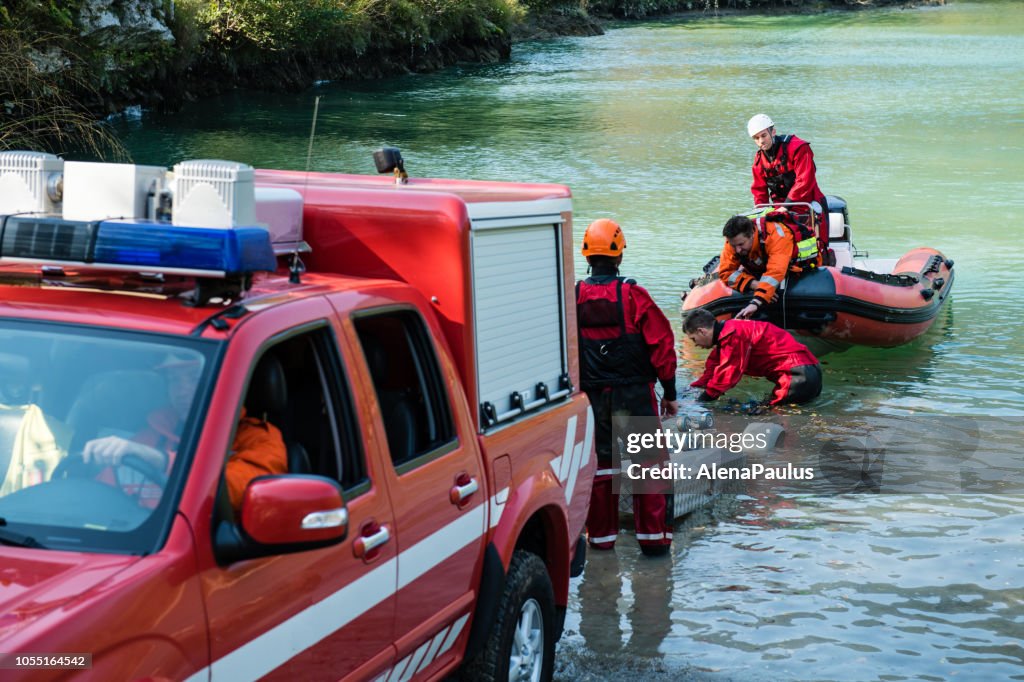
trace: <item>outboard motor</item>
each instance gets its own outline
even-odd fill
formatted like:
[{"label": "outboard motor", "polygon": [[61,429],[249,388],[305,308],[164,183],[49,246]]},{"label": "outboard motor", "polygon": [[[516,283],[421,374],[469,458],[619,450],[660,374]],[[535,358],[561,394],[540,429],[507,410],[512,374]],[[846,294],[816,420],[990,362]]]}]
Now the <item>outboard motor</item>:
[{"label": "outboard motor", "polygon": [[846,201],[838,196],[826,195],[826,201],[828,206],[829,214],[826,222],[828,229],[829,242],[840,241],[850,241],[848,209]]},{"label": "outboard motor", "polygon": [[848,206],[846,201],[841,197],[830,195],[826,195],[826,200],[828,207],[830,213],[842,213],[844,224],[849,225]]}]

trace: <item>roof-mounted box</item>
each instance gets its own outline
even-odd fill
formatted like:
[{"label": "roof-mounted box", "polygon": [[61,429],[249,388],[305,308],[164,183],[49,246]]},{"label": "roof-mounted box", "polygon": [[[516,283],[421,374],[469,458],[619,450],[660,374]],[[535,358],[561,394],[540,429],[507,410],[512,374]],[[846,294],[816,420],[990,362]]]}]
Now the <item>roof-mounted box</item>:
[{"label": "roof-mounted box", "polygon": [[297,190],[280,187],[258,187],[255,191],[255,216],[257,224],[264,225],[268,228],[274,251],[277,255],[308,251],[309,247],[303,241],[302,223],[303,219],[303,197]]},{"label": "roof-mounted box", "polygon": [[224,228],[238,226],[250,226],[256,223],[253,175],[253,167],[241,163],[221,160],[193,160],[175,164],[174,173],[172,222],[177,225]]},{"label": "roof-mounted box", "polygon": [[58,210],[60,198],[59,182],[64,165],[64,161],[55,155],[39,152],[21,151],[0,152],[0,215],[9,215],[19,213],[52,213]]},{"label": "roof-mounted box", "polygon": [[166,167],[110,163],[69,161],[64,164],[64,188],[63,217],[67,220],[91,221],[115,218],[140,219],[150,218],[166,177]]}]

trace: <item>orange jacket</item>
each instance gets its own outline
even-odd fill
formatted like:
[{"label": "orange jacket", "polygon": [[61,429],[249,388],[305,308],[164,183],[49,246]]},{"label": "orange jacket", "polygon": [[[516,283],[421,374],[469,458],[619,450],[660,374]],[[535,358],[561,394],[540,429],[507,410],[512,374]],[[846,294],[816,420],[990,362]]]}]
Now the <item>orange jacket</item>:
[{"label": "orange jacket", "polygon": [[794,237],[792,231],[777,223],[769,222],[766,231],[767,237],[763,245],[758,230],[754,229],[752,250],[742,261],[727,240],[720,255],[719,278],[723,283],[741,292],[746,291],[751,284],[756,282],[754,296],[762,300],[765,304],[770,303],[779,285],[790,271],[799,272],[800,268],[790,266],[794,251]]},{"label": "orange jacket", "polygon": [[240,508],[245,488],[253,478],[264,475],[288,473],[286,448],[280,430],[270,423],[256,418],[246,416],[244,409],[238,426],[225,472],[225,477],[231,503],[236,511]]}]

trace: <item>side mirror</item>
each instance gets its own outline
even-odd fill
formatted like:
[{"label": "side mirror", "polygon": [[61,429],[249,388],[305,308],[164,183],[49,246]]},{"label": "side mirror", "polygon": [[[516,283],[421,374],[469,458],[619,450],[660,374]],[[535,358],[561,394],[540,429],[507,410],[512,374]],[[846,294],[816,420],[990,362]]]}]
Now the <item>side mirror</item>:
[{"label": "side mirror", "polygon": [[373,153],[374,162],[378,173],[387,173],[393,171],[396,184],[405,184],[409,179],[404,167],[404,159],[402,158],[400,150],[396,147],[383,147]]},{"label": "side mirror", "polygon": [[349,523],[340,485],[335,481],[324,477],[292,474],[253,478],[246,489],[237,522],[230,518],[222,518],[213,525],[213,548],[219,564],[226,565],[241,560],[306,551],[337,544],[346,538]]},{"label": "side mirror", "polygon": [[242,530],[255,542],[264,546],[321,546],[325,543],[332,544],[345,538],[348,528],[348,515],[338,483],[325,477],[301,475],[279,475],[255,478],[246,488],[239,513]]},{"label": "side mirror", "polygon": [[386,173],[390,173],[396,170],[400,170],[404,171],[404,160],[399,149],[395,147],[386,146],[373,152],[373,158],[377,172],[382,174]]}]

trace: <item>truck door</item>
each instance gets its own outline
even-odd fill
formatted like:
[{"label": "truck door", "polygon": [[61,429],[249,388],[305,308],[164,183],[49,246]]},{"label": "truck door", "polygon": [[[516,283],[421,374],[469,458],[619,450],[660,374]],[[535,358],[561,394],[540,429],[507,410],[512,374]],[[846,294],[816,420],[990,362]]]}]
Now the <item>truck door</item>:
[{"label": "truck door", "polygon": [[[264,419],[279,429],[287,446],[289,474],[316,474],[340,481],[348,514],[348,534],[344,541],[330,547],[227,562],[220,556],[200,574],[209,615],[212,680],[365,678],[389,669],[393,661],[395,597],[397,575],[394,519],[380,467],[367,459],[360,418],[356,412],[347,374],[329,317],[334,310],[323,299],[296,303],[288,318],[294,324],[300,310],[319,312],[319,317],[286,329],[276,329],[259,315],[247,321],[231,343],[220,380],[246,387],[243,401],[249,416]],[[222,477],[214,514],[214,528],[235,513],[229,501],[225,507],[225,483]],[[228,419],[242,408],[233,397],[230,404],[218,405],[216,393],[210,412]],[[283,381],[261,378],[266,365],[271,365]],[[260,391],[280,391],[275,397],[253,395]]]},{"label": "truck door", "polygon": [[393,500],[398,534],[398,589],[396,623],[396,673],[404,679],[418,673],[430,674],[448,663],[457,651],[459,638],[468,632],[467,624],[474,598],[483,546],[486,504],[486,489],[480,453],[453,365],[438,353],[429,327],[416,309],[362,310],[352,318],[373,388],[370,398],[377,403],[384,437],[375,439],[377,446],[386,451],[392,466],[385,476]]}]

